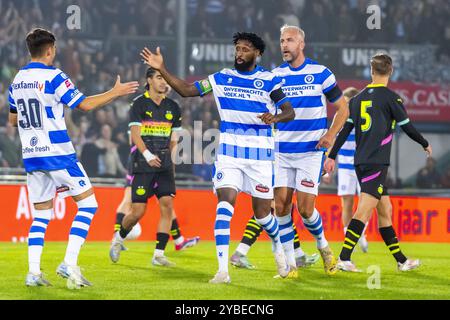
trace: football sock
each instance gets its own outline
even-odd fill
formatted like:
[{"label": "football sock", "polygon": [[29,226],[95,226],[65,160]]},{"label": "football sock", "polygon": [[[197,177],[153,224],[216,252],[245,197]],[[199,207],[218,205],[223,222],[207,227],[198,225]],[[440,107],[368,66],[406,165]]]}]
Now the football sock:
[{"label": "football sock", "polygon": [[305,255],[301,247],[298,232],[298,230],[294,221],[292,221],[292,225],[294,233],[294,244],[293,242],[294,247],[295,257],[298,258],[299,258]]},{"label": "football sock", "polygon": [[340,260],[347,261],[351,260],[351,255],[355,246],[359,240],[364,229],[365,225],[362,221],[356,219],[352,219],[347,228],[343,245],[340,255]]},{"label": "football sock", "polygon": [[295,267],[296,265],[294,250],[294,240],[295,234],[294,230],[292,226],[292,218],[290,214],[280,217],[277,216],[279,227],[280,240],[283,247],[284,252],[287,259],[288,264]]},{"label": "football sock", "polygon": [[228,272],[228,256],[229,252],[230,230],[230,223],[234,210],[233,206],[228,202],[222,201],[218,203],[216,211],[216,219],[214,229],[214,233],[216,245],[216,251],[219,267],[219,272]]},{"label": "football sock", "polygon": [[403,264],[407,259],[402,252],[400,248],[398,239],[397,239],[395,231],[392,226],[388,226],[390,227],[385,227],[379,228],[379,231],[386,245],[396,260],[398,262]]},{"label": "football sock", "polygon": [[184,241],[184,237],[181,234],[181,232],[176,218],[175,217],[172,221],[172,225],[171,228],[170,233],[174,241],[177,245],[183,242]]},{"label": "football sock", "polygon": [[272,241],[272,250],[274,253],[278,253],[283,252],[283,248],[280,240],[279,227],[277,220],[273,215],[269,213],[265,218],[260,219],[256,219],[257,221],[267,233],[268,234]]},{"label": "football sock", "polygon": [[28,249],[29,271],[34,274],[41,274],[40,266],[41,256],[43,250],[45,233],[50,220],[52,215],[53,209],[47,209],[45,210],[35,210],[34,214],[34,218],[28,235]]},{"label": "football sock", "polygon": [[311,217],[306,219],[302,217],[303,222],[307,230],[313,235],[316,240],[317,244],[317,248],[320,249],[324,248],[328,246],[328,243],[325,237],[322,224],[322,219],[317,209],[314,208],[313,215],[312,213]]},{"label": "football sock", "polygon": [[262,228],[257,222],[255,216],[251,217],[247,223],[242,239],[236,251],[246,256],[250,248],[256,241],[260,235],[263,229]]},{"label": "football sock", "polygon": [[98,207],[95,195],[90,196],[77,202],[78,210],[71,227],[70,231],[68,244],[64,260],[66,264],[73,266],[77,265],[78,256],[82,245],[83,245],[88,234],[91,222]]},{"label": "football sock", "polygon": [[156,250],[161,250],[163,253],[165,249],[169,239],[169,234],[165,233],[158,232],[156,235]]},{"label": "football sock", "polygon": [[116,215],[116,221],[114,227],[114,232],[120,231],[121,224],[123,220],[123,219],[125,216],[125,214],[120,212],[117,212]]}]

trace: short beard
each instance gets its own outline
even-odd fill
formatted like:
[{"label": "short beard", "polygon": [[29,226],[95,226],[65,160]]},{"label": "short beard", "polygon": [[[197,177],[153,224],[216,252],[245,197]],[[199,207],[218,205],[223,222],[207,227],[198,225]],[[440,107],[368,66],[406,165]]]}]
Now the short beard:
[{"label": "short beard", "polygon": [[241,72],[245,72],[249,71],[250,67],[253,65],[253,61],[244,62],[240,64],[237,63],[237,59],[235,59],[235,61],[234,66],[236,70]]}]

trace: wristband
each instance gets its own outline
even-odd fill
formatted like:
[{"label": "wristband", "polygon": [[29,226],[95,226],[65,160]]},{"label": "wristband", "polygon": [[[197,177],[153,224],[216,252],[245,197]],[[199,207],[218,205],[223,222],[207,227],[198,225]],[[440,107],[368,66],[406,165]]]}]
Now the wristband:
[{"label": "wristband", "polygon": [[151,153],[147,148],[142,154],[147,162],[149,162],[157,158],[156,157],[156,156]]}]

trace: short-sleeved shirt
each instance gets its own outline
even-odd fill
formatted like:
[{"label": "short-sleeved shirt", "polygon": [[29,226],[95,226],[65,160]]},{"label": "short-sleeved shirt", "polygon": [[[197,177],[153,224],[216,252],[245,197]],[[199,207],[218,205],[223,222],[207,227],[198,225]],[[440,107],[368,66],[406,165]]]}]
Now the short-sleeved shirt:
[{"label": "short-sleeved shirt", "polygon": [[355,161],[355,165],[368,164],[389,165],[393,136],[396,124],[400,126],[409,123],[409,119],[401,98],[396,93],[384,86],[375,84],[368,86],[356,96],[350,100],[350,116],[347,121],[353,123],[355,130],[356,146]]},{"label": "short-sleeved shirt", "polygon": [[129,112],[130,121],[129,126],[141,126],[141,136],[148,150],[153,154],[159,157],[161,161],[161,168],[156,168],[149,166],[142,154],[137,150],[131,154],[131,168],[133,174],[138,173],[158,172],[172,169],[172,162],[170,152],[170,144],[172,132],[177,130],[181,130],[181,121],[182,117],[180,108],[176,102],[168,98],[164,98],[159,105],[154,102],[147,92],[134,99]]},{"label": "short-sleeved shirt", "polygon": [[201,96],[213,92],[221,120],[220,129],[220,140],[217,155],[217,161],[226,163],[236,166],[270,162],[274,160],[275,145],[272,126],[264,123],[258,116],[268,112],[275,114],[276,108],[288,100],[281,89],[283,81],[274,74],[257,65],[253,71],[245,72],[226,68],[195,84]]},{"label": "short-sleeved shirt", "polygon": [[9,88],[9,97],[10,113],[17,114],[19,135],[21,140],[24,165],[26,172],[60,170],[72,167],[78,160],[73,146],[67,131],[64,115],[64,104],[74,110],[86,98],[75,86],[66,74],[57,68],[36,62],[31,62],[18,72]]},{"label": "short-sleeved shirt", "polygon": [[321,65],[307,57],[303,64],[296,68],[285,63],[271,71],[283,80],[283,91],[290,100],[295,113],[295,120],[284,123],[276,123],[277,132],[276,139],[278,153],[295,161],[298,155],[310,152],[323,152],[323,150],[317,150],[316,147],[320,139],[327,131],[327,100],[333,104],[343,95],[337,84],[335,76],[326,66]]}]

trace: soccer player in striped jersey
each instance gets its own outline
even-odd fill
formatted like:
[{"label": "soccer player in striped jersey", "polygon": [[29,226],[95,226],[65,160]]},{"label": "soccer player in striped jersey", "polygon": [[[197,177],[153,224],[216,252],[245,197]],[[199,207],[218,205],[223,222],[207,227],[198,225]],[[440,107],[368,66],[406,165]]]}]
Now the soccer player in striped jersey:
[{"label": "soccer player in striped jersey", "polygon": [[[297,206],[305,226],[316,240],[317,246],[322,258],[326,274],[332,275],[337,272],[336,261],[325,237],[321,215],[315,207],[315,203],[322,173],[322,168],[326,149],[331,146],[337,134],[345,123],[349,113],[347,104],[337,84],[334,74],[326,67],[306,57],[303,52],[305,45],[305,33],[300,27],[284,25],[280,31],[280,46],[283,59],[285,63],[271,71],[283,80],[283,91],[290,100],[295,111],[295,117],[294,121],[276,124],[277,131],[276,140],[275,202],[279,225],[281,238],[286,250],[290,250],[288,257],[289,263],[295,262],[292,242],[294,238],[294,233],[292,227],[291,209],[293,193],[297,193]],[[333,104],[337,110],[332,124],[327,131],[327,111],[326,104],[327,100]]]},{"label": "soccer player in striped jersey", "polygon": [[401,98],[394,92],[387,88],[388,83],[393,71],[392,58],[386,54],[375,54],[371,60],[371,67],[372,83],[369,85],[350,101],[350,116],[338,137],[324,165],[326,172],[333,172],[335,165],[335,160],[337,153],[344,143],[351,131],[355,128],[356,136],[355,170],[361,186],[361,195],[356,212],[348,226],[338,263],[338,268],[343,271],[360,272],[351,260],[352,252],[375,208],[377,209],[379,231],[386,245],[396,261],[399,271],[408,271],[419,267],[420,263],[418,259],[408,259],[402,252],[392,224],[392,208],[385,182],[390,161],[390,156],[394,131],[396,124],[413,140],[421,145],[428,156],[432,155],[432,149],[430,144],[415,128],[408,117]]},{"label": "soccer player in striped jersey", "polygon": [[19,71],[9,89],[9,101],[10,105],[9,122],[18,127],[19,135],[21,140],[24,166],[27,173],[27,184],[30,201],[34,204],[34,217],[28,237],[28,250],[29,272],[26,278],[26,286],[46,286],[50,285],[41,272],[40,264],[46,230],[53,213],[53,201],[57,192],[62,197],[72,196],[78,207],[78,212],[75,217],[70,231],[68,244],[64,260],[57,268],[57,273],[73,285],[77,287],[89,286],[92,284],[82,276],[77,260],[81,247],[85,241],[91,222],[97,209],[97,202],[92,187],[83,167],[77,158],[74,148],[68,135],[64,117],[64,104],[73,109],[78,108],[84,111],[89,111],[104,105],[119,97],[137,92],[138,82],[121,83],[118,76],[115,86],[109,91],[95,96],[86,97],[77,89],[64,72],[52,66],[56,53],[55,36],[47,30],[37,28],[31,31],[26,38],[27,47],[31,56],[31,62]]},{"label": "soccer player in striped jersey", "polygon": [[[337,159],[338,161],[338,194],[341,198],[342,208],[342,220],[344,228],[344,234],[346,233],[347,227],[351,220],[353,215],[354,200],[354,196],[360,194],[360,186],[356,174],[354,164],[354,156],[356,147],[355,138],[355,130],[352,130],[345,143],[339,151]],[[359,91],[355,87],[350,87],[342,91],[347,102],[352,98],[357,95]],[[361,249],[365,254],[368,250],[368,242],[363,231],[358,243]]]},{"label": "soccer player in striped jersey", "polygon": [[[273,180],[274,142],[271,124],[293,120],[294,114],[291,105],[281,89],[282,84],[281,79],[256,64],[256,59],[264,53],[265,42],[256,34],[243,32],[234,34],[233,39],[235,47],[235,69],[226,68],[201,81],[192,84],[177,78],[167,71],[159,48],[153,53],[145,47],[141,55],[147,64],[160,71],[171,87],[182,96],[202,96],[213,92],[221,119],[221,132],[213,180],[218,199],[214,231],[219,269],[210,283],[229,283],[228,262],[230,224],[238,192],[242,191],[251,195],[254,214],[258,222],[270,236],[279,276],[287,277],[290,269],[281,244],[278,223],[271,213],[271,201],[273,197]],[[281,112],[275,115],[276,107],[281,108]]]}]

